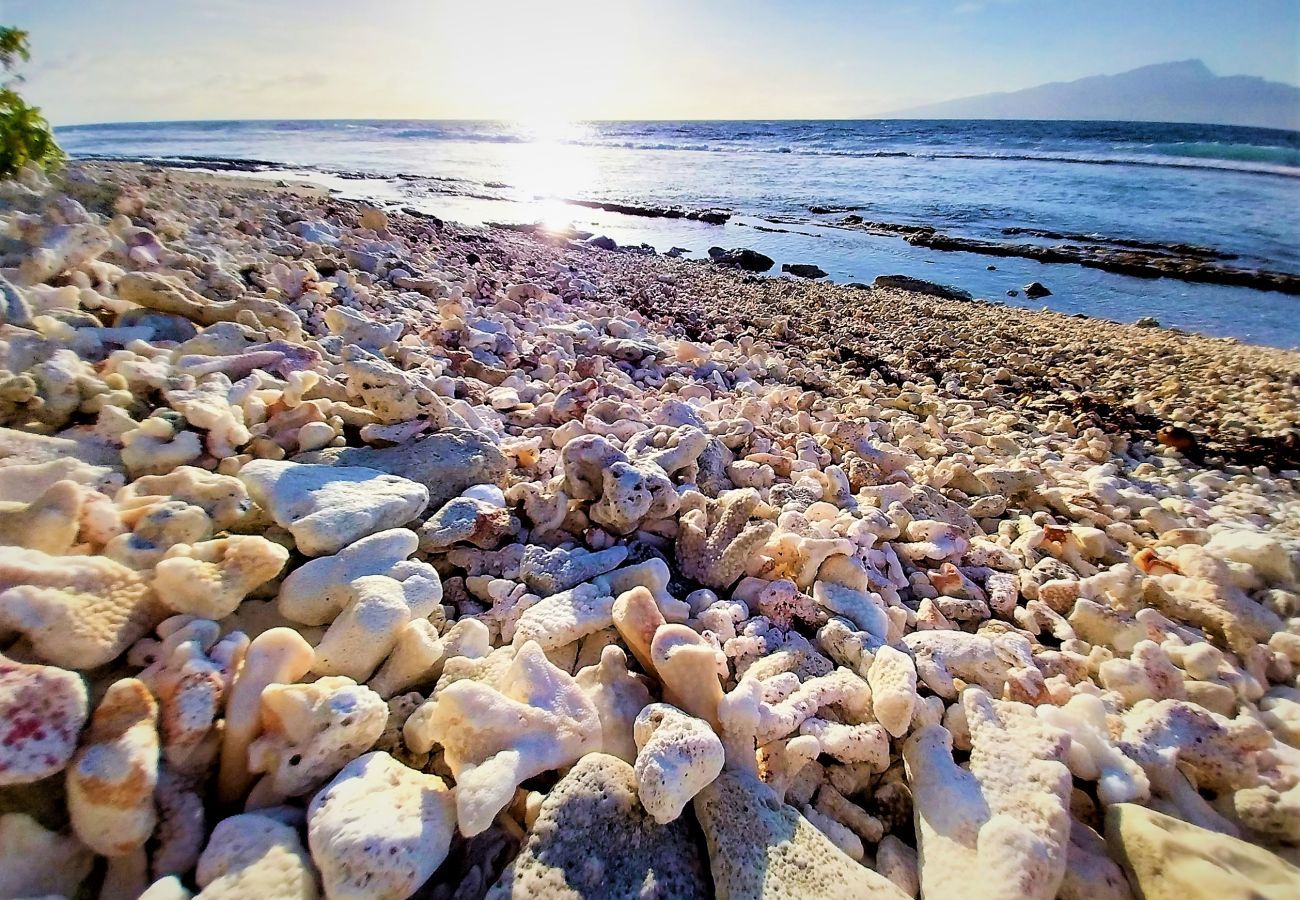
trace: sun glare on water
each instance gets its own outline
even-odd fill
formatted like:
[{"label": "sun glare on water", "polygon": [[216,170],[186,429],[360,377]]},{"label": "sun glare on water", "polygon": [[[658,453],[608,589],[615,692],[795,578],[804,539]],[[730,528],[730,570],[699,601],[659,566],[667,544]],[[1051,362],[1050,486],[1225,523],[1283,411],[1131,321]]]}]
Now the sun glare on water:
[{"label": "sun glare on water", "polygon": [[551,231],[564,231],[572,226],[575,209],[564,200],[585,195],[595,182],[596,168],[591,149],[578,143],[588,131],[584,126],[557,114],[546,114],[517,121],[515,126],[530,139],[519,147],[511,183],[518,187],[522,195],[535,205],[537,221]]}]

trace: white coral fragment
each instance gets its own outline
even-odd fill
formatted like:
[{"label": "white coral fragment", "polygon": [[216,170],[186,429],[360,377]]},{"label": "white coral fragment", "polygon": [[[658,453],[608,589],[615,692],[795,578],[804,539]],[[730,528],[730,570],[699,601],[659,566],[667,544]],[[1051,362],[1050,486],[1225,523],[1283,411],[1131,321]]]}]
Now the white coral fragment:
[{"label": "white coral fragment", "polygon": [[329,898],[375,898],[379,900],[403,900],[413,894],[433,873],[446,857],[455,829],[455,805],[452,792],[440,777],[410,769],[383,752],[370,752],[351,761],[312,799],[307,811],[307,832],[312,858],[320,869],[325,893]]},{"label": "white coral fragment", "polygon": [[993,700],[980,688],[967,688],[960,699],[971,734],[972,750],[969,772],[957,766],[951,757],[952,736],[939,725],[926,725],[914,733],[903,749],[912,791],[920,854],[922,894],[932,898],[955,898],[1012,896],[1053,900],[1064,875],[1068,848],[1070,774],[1063,761],[1070,741],[1064,733],[1039,721],[1027,705]]},{"label": "white coral fragment", "polygon": [[638,793],[644,807],[654,820],[663,825],[675,820],[692,797],[714,780],[723,768],[725,756],[722,743],[707,723],[666,704],[647,705],[636,718],[634,734],[637,748],[634,767]]},{"label": "white coral fragment", "polygon": [[435,744],[442,745],[446,762],[456,780],[457,823],[462,834],[470,837],[485,830],[513,795],[515,787],[525,779],[569,763],[601,746],[601,722],[596,707],[570,676],[550,663],[538,645],[530,642],[519,647],[513,661],[494,686],[471,680],[455,681],[430,700],[428,713],[408,720],[405,734],[407,745],[417,752],[425,752]]}]

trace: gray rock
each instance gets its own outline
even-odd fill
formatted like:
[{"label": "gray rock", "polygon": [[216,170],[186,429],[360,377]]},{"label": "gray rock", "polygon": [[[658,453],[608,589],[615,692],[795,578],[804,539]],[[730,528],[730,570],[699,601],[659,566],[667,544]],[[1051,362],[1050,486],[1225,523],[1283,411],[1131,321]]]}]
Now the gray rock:
[{"label": "gray rock", "polygon": [[507,465],[504,455],[488,438],[468,429],[448,428],[427,436],[385,448],[365,447],[331,448],[299,455],[293,461],[329,465],[361,466],[376,469],[416,481],[429,489],[429,508],[436,510],[474,484],[504,484]]},{"label": "gray rock", "polygon": [[562,898],[640,898],[644,900],[707,897],[711,894],[702,860],[687,817],[659,826],[644,810],[638,797],[632,766],[613,756],[594,752],[580,759],[547,797],[518,857],[486,895],[488,900],[512,898]]},{"label": "gray rock", "polygon": [[31,309],[15,286],[2,276],[0,276],[0,324],[6,324],[24,327],[29,327],[31,320]]},{"label": "gray rock", "polygon": [[763,254],[747,248],[737,248],[729,250],[718,247],[712,247],[707,251],[710,257],[717,265],[753,272],[762,272],[770,270],[774,264],[774,260]]},{"label": "gray rock", "polygon": [[526,545],[520,567],[520,577],[530,589],[545,597],[568,590],[584,582],[615,569],[625,561],[628,555],[628,548],[624,546],[614,546],[592,553],[582,548],[568,549],[547,549],[541,545]]},{"label": "gray rock", "polygon": [[826,277],[827,273],[814,264],[793,264],[787,263],[782,265],[781,270],[797,277],[814,279]]},{"label": "gray rock", "polygon": [[349,249],[345,251],[345,256],[350,266],[372,274],[377,273],[383,260],[378,254]]},{"label": "gray rock", "polygon": [[421,484],[374,468],[355,466],[324,466],[256,458],[245,464],[238,474],[253,501],[268,512],[277,524],[293,535],[299,551],[310,556],[333,554],[352,543],[377,532],[404,525],[419,515],[427,506],[428,492]]},{"label": "gray rock", "polygon": [[849,858],[794,809],[777,799],[775,792],[752,775],[725,769],[720,776],[693,799],[695,812],[707,842],[716,898],[787,900],[848,898],[883,900],[909,900],[908,896],[883,876]]},{"label": "gray rock", "polygon": [[1040,282],[1035,281],[1025,285],[1023,289],[1026,297],[1033,299],[1052,295],[1052,292]]},{"label": "gray rock", "polygon": [[873,287],[895,288],[911,292],[953,300],[966,301],[973,299],[972,295],[967,291],[957,288],[903,275],[881,275],[874,278]]},{"label": "gray rock", "polygon": [[1136,327],[1143,328],[1152,328],[1159,327],[1160,323],[1156,317],[1148,316],[1141,317],[1134,323]]},{"label": "gray rock", "polygon": [[145,326],[153,329],[153,341],[185,342],[196,336],[197,330],[193,323],[183,317],[139,307],[126,310],[117,316],[113,326],[120,328]]}]

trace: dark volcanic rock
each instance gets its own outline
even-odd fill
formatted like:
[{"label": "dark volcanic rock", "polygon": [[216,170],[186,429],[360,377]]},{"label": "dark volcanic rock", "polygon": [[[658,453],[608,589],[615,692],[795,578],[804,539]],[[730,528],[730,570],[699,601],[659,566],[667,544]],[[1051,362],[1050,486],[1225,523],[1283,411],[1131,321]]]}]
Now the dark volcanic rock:
[{"label": "dark volcanic rock", "polygon": [[775,263],[770,257],[747,248],[739,248],[727,250],[717,247],[710,247],[709,254],[714,262],[723,266],[740,269],[751,272],[764,272],[770,270]]},{"label": "dark volcanic rock", "polygon": [[1140,278],[1172,278],[1190,282],[1233,285],[1300,295],[1300,274],[1227,265],[1224,261],[1236,259],[1235,255],[1200,246],[1181,243],[1167,244],[1130,239],[1022,228],[1005,228],[1002,233],[1078,242],[1052,245],[995,241],[944,234],[929,225],[916,225],[863,220],[858,214],[842,217],[837,226],[879,234],[902,236],[910,244],[936,250],[967,252],[999,257],[1020,257],[1046,263],[1071,263]]},{"label": "dark volcanic rock", "polygon": [[874,279],[873,286],[895,288],[942,298],[954,300],[969,300],[974,299],[969,292],[953,287],[939,284],[903,275],[881,275]]},{"label": "dark volcanic rock", "polygon": [[621,759],[603,753],[591,753],[581,758],[547,796],[519,856],[486,895],[488,900],[515,898],[653,898],[706,897],[712,895],[688,814],[666,825],[659,825],[645,811],[638,796],[633,768]]},{"label": "dark volcanic rock", "polygon": [[781,270],[798,277],[815,279],[825,277],[827,273],[814,264],[787,264],[782,265]]},{"label": "dark volcanic rock", "polygon": [[612,238],[602,235],[588,239],[586,242],[588,246],[611,251],[618,249],[618,245]]},{"label": "dark volcanic rock", "polygon": [[729,220],[731,214],[725,212],[713,210],[704,210],[687,213],[686,218],[696,220],[710,224],[715,224],[719,225],[724,224]]},{"label": "dark volcanic rock", "polygon": [[853,212],[859,208],[855,206],[839,205],[814,205],[809,207],[809,211],[814,214],[846,213]]},{"label": "dark volcanic rock", "polygon": [[1040,282],[1034,281],[1024,286],[1023,289],[1026,297],[1034,299],[1052,295],[1052,292]]},{"label": "dark volcanic rock", "polygon": [[643,206],[632,204],[576,199],[571,198],[563,201],[568,204],[586,208],[597,209],[632,216],[655,218],[666,218],[695,220],[711,224],[724,224],[732,215],[728,212],[717,210],[686,210],[675,207]]}]

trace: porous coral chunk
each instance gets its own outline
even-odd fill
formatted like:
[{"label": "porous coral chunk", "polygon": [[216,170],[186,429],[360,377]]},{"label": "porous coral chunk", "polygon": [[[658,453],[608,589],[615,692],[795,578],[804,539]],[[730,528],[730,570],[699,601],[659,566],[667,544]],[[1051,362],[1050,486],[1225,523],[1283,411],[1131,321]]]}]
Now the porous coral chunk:
[{"label": "porous coral chunk", "polygon": [[276,898],[280,900],[315,900],[319,895],[312,865],[295,828],[267,815],[250,813],[228,817],[217,824],[198,862],[195,879],[201,889],[195,900],[243,900],[250,897]]},{"label": "porous coral chunk", "polygon": [[1053,900],[1064,875],[1070,831],[1069,800],[1070,776],[1064,762],[1069,736],[1040,722],[1025,704],[992,700],[982,689],[971,687],[960,697],[972,744],[970,771],[958,767],[951,757],[952,737],[941,725],[926,725],[914,733],[903,749],[912,792],[921,864],[921,889],[926,898],[956,898],[1013,896]]},{"label": "porous coral chunk", "polygon": [[312,858],[320,869],[326,895],[332,898],[375,898],[379,900],[405,900],[429,878],[446,857],[455,828],[454,796],[440,777],[410,769],[383,752],[371,752],[358,757],[344,767],[329,784],[314,796],[308,808],[308,837]]},{"label": "porous coral chunk", "polygon": [[87,716],[88,704],[86,686],[80,676],[58,667],[19,663],[0,655],[0,786],[33,782],[59,772],[66,766],[76,749],[79,735]]},{"label": "porous coral chunk", "polygon": [[137,679],[123,679],[111,685],[92,715],[90,725],[67,772],[68,810],[77,836],[96,852],[109,857],[122,856],[140,848],[153,832],[157,819],[153,796],[157,784],[160,748],[157,727],[158,707],[145,684]]},{"label": "porous coral chunk", "polygon": [[666,824],[675,820],[689,801],[723,769],[724,751],[722,743],[706,722],[686,714],[665,703],[646,706],[636,718],[634,733],[638,750],[635,762],[635,770],[638,794],[646,810],[657,823]]},{"label": "porous coral chunk", "polygon": [[170,548],[154,568],[153,588],[159,599],[175,612],[220,620],[232,614],[251,591],[277,576],[288,560],[289,552],[280,545],[256,535],[237,535],[191,545],[179,544]]},{"label": "porous coral chunk", "polygon": [[165,617],[165,607],[159,602],[143,575],[105,557],[55,557],[33,550],[0,547],[0,629],[22,633],[44,660],[69,668],[90,669],[112,661]]},{"label": "porous coral chunk", "polygon": [[247,749],[250,771],[266,773],[258,787],[263,797],[276,799],[304,794],[314,789],[340,769],[345,763],[370,749],[381,735],[387,720],[387,706],[376,693],[344,676],[326,676],[310,684],[270,684],[261,693],[262,732]]},{"label": "porous coral chunk", "polygon": [[776,524],[764,521],[751,521],[762,500],[756,489],[726,491],[716,500],[707,500],[703,508],[692,509],[682,514],[676,548],[678,564],[684,574],[711,588],[727,588],[742,575],[751,557],[775,531]]}]

